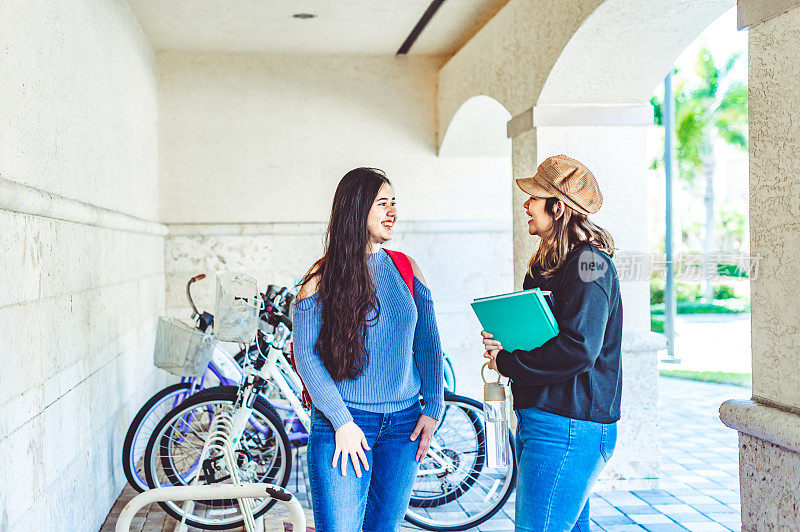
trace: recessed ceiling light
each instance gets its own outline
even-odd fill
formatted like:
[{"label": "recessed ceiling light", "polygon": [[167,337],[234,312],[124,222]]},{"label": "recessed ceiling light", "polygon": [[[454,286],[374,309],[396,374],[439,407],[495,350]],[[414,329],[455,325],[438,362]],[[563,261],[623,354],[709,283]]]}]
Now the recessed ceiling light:
[{"label": "recessed ceiling light", "polygon": [[294,18],[299,19],[309,19],[316,18],[316,14],[306,13],[297,13],[291,16]]}]

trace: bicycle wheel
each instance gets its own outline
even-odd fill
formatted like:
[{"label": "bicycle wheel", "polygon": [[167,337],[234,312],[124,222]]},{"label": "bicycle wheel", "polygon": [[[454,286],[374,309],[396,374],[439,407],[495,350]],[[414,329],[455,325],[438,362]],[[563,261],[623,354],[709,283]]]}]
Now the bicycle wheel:
[{"label": "bicycle wheel", "polygon": [[[147,447],[144,460],[147,483],[154,488],[170,485],[189,485],[199,469],[203,469],[198,484],[231,483],[230,472],[219,454],[211,454],[201,465],[199,461],[212,419],[223,412],[233,412],[238,388],[231,386],[219,386],[196,393],[166,415],[153,432]],[[238,471],[241,480],[248,482],[264,482],[286,487],[290,475],[292,458],[288,439],[279,417],[274,410],[262,397],[258,397],[253,407],[253,412],[235,451]],[[244,524],[236,499],[209,501],[197,501],[188,506],[186,523],[197,528],[216,530],[235,528]],[[184,504],[169,501],[159,503],[173,518],[180,520],[184,515]],[[254,517],[262,515],[276,502],[273,498],[254,499]]]},{"label": "bicycle wheel", "polygon": [[445,393],[445,411],[434,435],[429,453],[420,465],[405,520],[424,529],[438,531],[455,531],[466,530],[485,522],[500,510],[508,499],[515,485],[516,475],[515,450],[511,439],[511,462],[507,468],[493,469],[486,467],[486,451],[482,403],[469,398]]},{"label": "bicycle wheel", "polygon": [[192,384],[188,382],[182,382],[170,386],[159,391],[148,400],[135,416],[127,431],[123,446],[122,455],[123,470],[128,481],[136,491],[141,492],[148,489],[143,464],[143,460],[148,441],[154,429],[164,416],[189,396]]}]

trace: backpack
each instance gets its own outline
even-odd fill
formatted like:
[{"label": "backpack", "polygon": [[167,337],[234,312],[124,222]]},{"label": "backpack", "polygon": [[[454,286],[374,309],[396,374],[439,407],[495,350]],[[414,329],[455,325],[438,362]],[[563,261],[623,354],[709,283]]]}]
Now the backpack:
[{"label": "backpack", "polygon": [[[413,268],[410,259],[402,252],[385,249],[385,250],[394,263],[409,291],[413,301],[414,297],[413,285],[414,279]],[[293,342],[290,346],[290,362],[292,367],[302,383],[302,390],[301,395],[302,399],[302,403],[305,408],[311,408],[312,404],[312,400],[310,395],[296,368],[295,360],[293,350]]]}]

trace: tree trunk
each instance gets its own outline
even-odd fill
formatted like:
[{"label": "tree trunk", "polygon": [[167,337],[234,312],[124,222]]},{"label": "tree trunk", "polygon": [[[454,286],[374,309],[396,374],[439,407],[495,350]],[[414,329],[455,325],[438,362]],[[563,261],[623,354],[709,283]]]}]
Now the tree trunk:
[{"label": "tree trunk", "polygon": [[716,162],[710,138],[706,144],[702,158],[703,164],[703,171],[706,185],[704,197],[704,202],[706,214],[703,249],[702,288],[703,298],[708,302],[713,302],[713,283],[717,273],[717,266],[714,248],[715,237],[714,198],[714,189],[713,178]]}]

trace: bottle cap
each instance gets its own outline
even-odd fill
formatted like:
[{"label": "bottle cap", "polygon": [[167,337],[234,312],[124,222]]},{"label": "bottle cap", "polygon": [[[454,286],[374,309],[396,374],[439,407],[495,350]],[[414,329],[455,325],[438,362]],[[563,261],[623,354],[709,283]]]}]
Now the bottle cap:
[{"label": "bottle cap", "polygon": [[481,367],[481,376],[484,382],[484,401],[506,401],[506,392],[504,387],[500,383],[500,375],[498,375],[497,381],[491,382],[487,382],[483,372],[488,367],[488,361]]},{"label": "bottle cap", "polygon": [[494,382],[485,384],[484,389],[484,401],[506,401],[506,392],[504,387],[498,382]]}]

